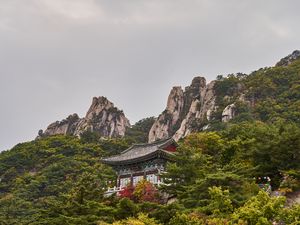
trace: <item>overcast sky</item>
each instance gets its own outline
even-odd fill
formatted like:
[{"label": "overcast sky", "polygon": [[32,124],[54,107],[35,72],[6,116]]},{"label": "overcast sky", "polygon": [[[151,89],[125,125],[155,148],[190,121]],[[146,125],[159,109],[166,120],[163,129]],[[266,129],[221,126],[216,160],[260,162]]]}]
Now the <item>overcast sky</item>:
[{"label": "overcast sky", "polygon": [[106,96],[118,107],[123,110],[132,123],[142,118],[156,116],[164,110],[169,92],[172,86],[179,85],[184,86],[189,85],[194,76],[204,76],[208,80],[214,79],[216,75],[240,72],[250,72],[261,67],[274,65],[279,59],[300,48],[300,1],[296,0],[176,0],[0,0],[0,150],[8,149],[17,143],[34,139],[39,129],[45,129],[49,123],[62,119],[76,111],[82,118],[88,109],[94,96]]}]

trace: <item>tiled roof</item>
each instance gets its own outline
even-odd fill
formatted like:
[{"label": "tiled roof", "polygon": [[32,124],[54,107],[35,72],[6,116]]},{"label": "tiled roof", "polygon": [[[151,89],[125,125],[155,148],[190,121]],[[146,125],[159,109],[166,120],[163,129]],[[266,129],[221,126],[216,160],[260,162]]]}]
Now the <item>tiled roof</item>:
[{"label": "tiled roof", "polygon": [[135,161],[139,161],[157,154],[157,153],[161,152],[165,154],[173,154],[162,149],[176,142],[172,138],[168,139],[167,139],[147,144],[136,144],[132,146],[118,155],[102,159],[103,162],[109,164],[113,165],[122,164],[126,164]]}]

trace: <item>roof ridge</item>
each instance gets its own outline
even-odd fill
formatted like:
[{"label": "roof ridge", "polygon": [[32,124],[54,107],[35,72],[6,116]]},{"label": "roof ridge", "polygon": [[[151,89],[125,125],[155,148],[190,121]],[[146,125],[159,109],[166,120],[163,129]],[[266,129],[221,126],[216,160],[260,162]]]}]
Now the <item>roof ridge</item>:
[{"label": "roof ridge", "polygon": [[134,147],[145,146],[151,146],[161,144],[168,143],[166,142],[173,140],[173,141],[175,140],[171,137],[172,138],[163,139],[150,143],[136,143],[132,145],[127,149],[120,153],[124,153],[126,152]]},{"label": "roof ridge", "polygon": [[131,145],[131,146],[120,153],[115,156],[120,155],[129,151],[132,149],[133,149],[134,145]]},{"label": "roof ridge", "polygon": [[149,145],[150,146],[159,144],[167,142],[173,139],[172,136],[171,138],[161,139],[154,142],[148,143],[137,143],[132,145],[135,146],[143,146],[147,145],[145,146]]}]

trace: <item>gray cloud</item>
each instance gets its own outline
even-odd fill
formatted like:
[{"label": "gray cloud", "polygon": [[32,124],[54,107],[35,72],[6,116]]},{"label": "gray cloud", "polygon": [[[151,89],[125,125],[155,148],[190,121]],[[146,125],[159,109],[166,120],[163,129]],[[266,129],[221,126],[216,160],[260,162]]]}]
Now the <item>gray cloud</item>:
[{"label": "gray cloud", "polygon": [[40,128],[44,128],[51,122],[65,118],[69,113],[78,112],[82,117],[90,105],[92,96],[106,96],[122,109],[132,122],[148,116],[157,115],[164,109],[168,93],[173,85],[188,85],[194,76],[201,75],[212,81],[217,75],[235,72],[249,72],[264,66],[272,65],[282,57],[299,47],[300,2],[296,0],[279,1],[275,0],[260,1],[256,0],[187,0],[56,0],[0,0],[0,102],[1,106],[0,119],[0,150],[8,148],[19,142],[33,139]]}]

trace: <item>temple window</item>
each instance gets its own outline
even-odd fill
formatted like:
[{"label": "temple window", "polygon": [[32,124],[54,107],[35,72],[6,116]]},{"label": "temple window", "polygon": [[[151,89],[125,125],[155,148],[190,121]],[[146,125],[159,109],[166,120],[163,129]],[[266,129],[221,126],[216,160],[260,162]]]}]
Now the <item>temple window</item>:
[{"label": "temple window", "polygon": [[133,186],[136,186],[138,182],[144,179],[144,177],[142,176],[134,176],[133,179]]},{"label": "temple window", "polygon": [[121,178],[120,181],[120,187],[122,188],[128,186],[130,184],[131,180],[130,178]]},{"label": "temple window", "polygon": [[158,176],[157,176],[154,174],[150,174],[146,176],[147,181],[149,181],[149,182],[154,184],[158,183]]}]

